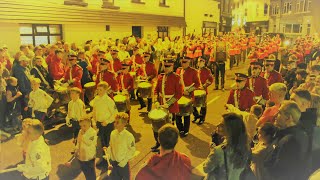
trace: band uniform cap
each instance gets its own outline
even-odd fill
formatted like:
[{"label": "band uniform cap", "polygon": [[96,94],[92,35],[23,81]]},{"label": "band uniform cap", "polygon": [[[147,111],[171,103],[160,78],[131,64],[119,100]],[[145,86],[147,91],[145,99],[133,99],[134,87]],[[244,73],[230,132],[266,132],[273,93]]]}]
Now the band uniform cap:
[{"label": "band uniform cap", "polygon": [[104,58],[99,59],[103,62],[107,62],[110,63],[110,61],[109,60],[105,58]]},{"label": "band uniform cap", "polygon": [[166,58],[164,59],[163,60],[164,64],[172,64],[173,65],[175,61],[173,58]]},{"label": "band uniform cap", "polygon": [[99,50],[99,53],[105,54],[106,52],[102,50]]},{"label": "band uniform cap", "polygon": [[143,53],[144,57],[148,57],[151,56],[151,53],[147,52],[145,52]]},{"label": "band uniform cap", "polygon": [[240,73],[235,73],[236,77],[236,80],[243,80],[241,81],[247,80],[248,76],[246,74]]},{"label": "band uniform cap", "polygon": [[186,60],[192,60],[192,58],[185,56],[181,59]]},{"label": "band uniform cap", "polygon": [[19,62],[24,61],[30,61],[30,60],[27,56],[23,55],[21,57],[20,55]]}]

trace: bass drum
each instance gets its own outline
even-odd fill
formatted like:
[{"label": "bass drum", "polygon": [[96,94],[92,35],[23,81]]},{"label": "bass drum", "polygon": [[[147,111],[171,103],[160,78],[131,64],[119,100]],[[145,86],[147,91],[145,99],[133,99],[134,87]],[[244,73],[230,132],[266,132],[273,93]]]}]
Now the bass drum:
[{"label": "bass drum", "polygon": [[152,84],[148,82],[142,82],[138,84],[138,88],[139,96],[142,98],[150,98],[152,95]]},{"label": "bass drum", "polygon": [[93,100],[94,99],[96,84],[95,82],[88,82],[90,83],[86,83],[84,86],[85,92],[85,94],[89,101]]},{"label": "bass drum", "polygon": [[148,114],[148,116],[152,123],[152,127],[154,132],[158,132],[159,129],[164,125],[170,122],[169,114],[168,110],[167,110],[163,108],[158,108],[151,110]]},{"label": "bass drum", "polygon": [[204,90],[195,90],[194,93],[194,107],[206,107],[206,91]]},{"label": "bass drum", "polygon": [[118,112],[126,112],[130,111],[131,108],[129,98],[126,96],[119,94],[115,96],[114,95],[114,99]]},{"label": "bass drum", "polygon": [[186,97],[182,96],[178,101],[179,109],[179,113],[176,114],[179,116],[188,116],[192,114],[193,112],[193,105],[191,99],[190,99]]}]

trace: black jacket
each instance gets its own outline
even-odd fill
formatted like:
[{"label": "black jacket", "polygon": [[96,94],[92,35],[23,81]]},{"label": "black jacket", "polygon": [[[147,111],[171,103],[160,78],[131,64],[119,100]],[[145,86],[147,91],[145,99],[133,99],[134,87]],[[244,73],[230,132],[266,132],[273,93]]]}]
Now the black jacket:
[{"label": "black jacket", "polygon": [[307,171],[308,163],[307,159],[309,159],[310,154],[307,153],[309,142],[307,134],[298,126],[295,126],[280,130],[276,133],[274,142],[272,143],[274,149],[268,156],[265,162],[265,167],[271,176],[275,180],[303,180],[307,179]]}]

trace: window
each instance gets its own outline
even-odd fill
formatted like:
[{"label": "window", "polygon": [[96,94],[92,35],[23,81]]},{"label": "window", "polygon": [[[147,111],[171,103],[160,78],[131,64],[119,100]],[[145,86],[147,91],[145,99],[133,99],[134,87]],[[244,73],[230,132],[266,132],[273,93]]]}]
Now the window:
[{"label": "window", "polygon": [[298,1],[296,5],[296,12],[300,12],[300,1]]},{"label": "window", "polygon": [[88,6],[88,3],[84,2],[84,0],[65,0],[64,3],[66,5],[70,5],[81,6],[85,7]]},{"label": "window", "polygon": [[311,29],[311,24],[308,24],[307,27],[307,35],[310,35]]},{"label": "window", "polygon": [[114,5],[114,0],[102,0],[102,8],[111,9],[115,9],[116,10],[121,8],[119,7]]},{"label": "window", "polygon": [[248,16],[248,9],[246,7],[245,12],[245,14],[243,15]]},{"label": "window", "polygon": [[167,1],[165,0],[160,0],[159,2],[159,6],[168,7],[170,7],[167,5]]},{"label": "window", "polygon": [[143,4],[145,4],[145,1],[143,0],[131,0],[132,3]]},{"label": "window", "polygon": [[32,44],[36,46],[42,44],[52,44],[58,41],[62,40],[62,25],[58,25],[40,24],[20,24],[20,30],[21,44]]},{"label": "window", "polygon": [[158,26],[158,37],[164,39],[164,38],[169,36],[168,26],[167,28],[167,26]]},{"label": "window", "polygon": [[257,4],[256,9],[256,16],[259,16],[259,4]]},{"label": "window", "polygon": [[308,1],[308,6],[307,11],[311,11],[311,0]]},{"label": "window", "polygon": [[268,15],[268,9],[269,7],[267,3],[265,3],[264,6],[264,16]]},{"label": "window", "polygon": [[284,24],[283,27],[283,33],[298,33],[296,34],[302,33],[302,24]]},{"label": "window", "polygon": [[284,5],[283,13],[286,14],[287,13],[291,13],[291,2],[285,2]]},{"label": "window", "polygon": [[293,24],[293,29],[292,33],[300,33],[300,32],[302,28],[300,28],[300,24]]},{"label": "window", "polygon": [[204,14],[205,17],[208,17],[208,14]]}]

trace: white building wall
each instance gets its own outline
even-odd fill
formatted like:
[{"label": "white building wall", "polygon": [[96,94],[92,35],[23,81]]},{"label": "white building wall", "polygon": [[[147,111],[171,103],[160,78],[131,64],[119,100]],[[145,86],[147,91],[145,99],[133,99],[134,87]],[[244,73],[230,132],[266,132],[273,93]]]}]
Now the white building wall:
[{"label": "white building wall", "polygon": [[9,52],[12,55],[18,51],[19,51],[20,41],[20,35],[19,28],[19,24],[15,23],[2,23],[1,21],[0,30],[0,47],[4,46],[2,45],[7,45]]},{"label": "white building wall", "polygon": [[[186,32],[187,34],[191,33],[190,34],[194,32],[196,34],[201,36],[202,32],[203,21],[213,22],[217,22],[217,26],[218,25],[220,17],[220,13],[218,7],[219,3],[217,1],[207,0],[186,0],[186,21],[187,25]],[[206,18],[205,14],[209,14]],[[210,17],[211,14],[214,17]]]}]

